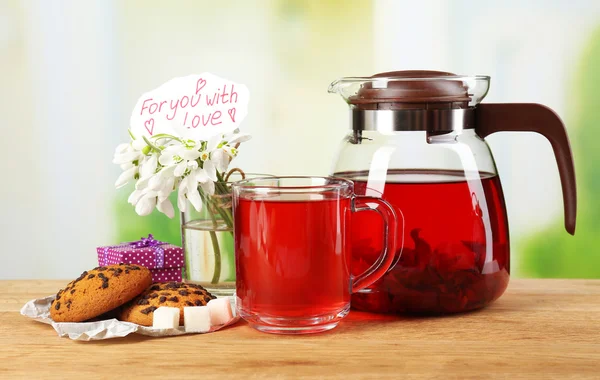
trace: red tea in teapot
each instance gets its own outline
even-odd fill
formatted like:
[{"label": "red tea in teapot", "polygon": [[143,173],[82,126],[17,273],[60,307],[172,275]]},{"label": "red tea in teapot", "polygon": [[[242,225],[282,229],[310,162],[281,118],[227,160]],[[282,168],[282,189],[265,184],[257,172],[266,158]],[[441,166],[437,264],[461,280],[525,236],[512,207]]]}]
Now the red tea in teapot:
[{"label": "red tea in teapot", "polygon": [[[484,172],[467,179],[462,171],[411,170],[399,170],[388,174],[386,184],[367,183],[364,177],[354,176],[356,194],[374,195],[378,193],[403,214],[405,226],[403,236],[398,236],[398,253],[402,252],[395,265],[377,282],[368,289],[352,296],[352,304],[355,308],[381,312],[443,313],[464,311],[479,308],[498,298],[506,288],[509,278],[509,240],[502,193],[499,177]],[[375,213],[353,214],[353,273],[361,273],[376,260],[382,248],[382,224]],[[343,177],[353,178],[348,172]]]}]

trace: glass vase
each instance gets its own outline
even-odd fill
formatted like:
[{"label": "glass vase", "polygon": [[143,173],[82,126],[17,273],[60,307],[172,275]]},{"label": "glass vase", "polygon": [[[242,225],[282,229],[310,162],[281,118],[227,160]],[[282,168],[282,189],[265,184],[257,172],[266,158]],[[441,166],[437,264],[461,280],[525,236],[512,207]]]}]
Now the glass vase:
[{"label": "glass vase", "polygon": [[187,211],[181,213],[181,224],[182,242],[185,258],[183,277],[186,282],[199,284],[216,296],[233,296],[236,288],[236,274],[233,229],[233,222],[231,185],[239,180],[269,177],[274,177],[270,174],[252,173],[246,173],[236,167],[223,175],[218,175],[219,181],[215,182],[215,190],[214,195],[207,195],[199,188],[204,207],[198,212],[188,203]]},{"label": "glass vase", "polygon": [[199,284],[216,296],[232,296],[235,291],[235,266],[234,255],[233,222],[231,208],[231,189],[228,183],[217,184],[215,195],[203,195],[203,205],[202,210],[198,212],[188,204],[187,210],[181,213],[181,225],[182,241],[185,257],[185,264],[183,276],[186,282]]}]

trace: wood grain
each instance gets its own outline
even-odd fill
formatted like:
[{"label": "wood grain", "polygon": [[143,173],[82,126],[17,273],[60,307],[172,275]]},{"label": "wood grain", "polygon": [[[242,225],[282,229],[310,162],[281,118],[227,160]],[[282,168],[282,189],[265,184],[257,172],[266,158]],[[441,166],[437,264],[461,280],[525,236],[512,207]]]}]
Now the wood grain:
[{"label": "wood grain", "polygon": [[275,336],[255,331],[242,322],[234,326],[213,334],[160,338],[151,338],[135,335],[120,339],[92,342],[75,342],[65,338],[59,338],[50,326],[28,320],[17,313],[27,300],[51,294],[67,282],[61,281],[0,281],[0,377],[59,378],[135,377],[194,378],[240,377],[247,378],[313,377],[328,378],[346,377],[359,378],[437,377],[452,378],[600,378],[600,280],[513,280],[504,296],[486,309],[466,314],[433,318],[416,318],[370,314],[353,311],[337,328],[329,332],[310,336]]}]

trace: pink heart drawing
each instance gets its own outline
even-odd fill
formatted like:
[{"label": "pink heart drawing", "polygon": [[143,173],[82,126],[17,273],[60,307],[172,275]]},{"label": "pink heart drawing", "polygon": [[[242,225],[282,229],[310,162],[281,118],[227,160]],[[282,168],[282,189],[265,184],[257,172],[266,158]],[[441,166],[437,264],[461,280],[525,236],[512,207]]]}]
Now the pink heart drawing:
[{"label": "pink heart drawing", "polygon": [[202,78],[199,78],[196,85],[196,94],[197,94],[203,89],[206,84],[206,80]]},{"label": "pink heart drawing", "polygon": [[235,117],[236,109],[234,108],[232,108],[228,110],[228,113],[232,121],[235,122]]},{"label": "pink heart drawing", "polygon": [[144,123],[144,125],[146,129],[149,133],[151,135],[153,135],[154,123],[154,119],[152,118],[148,120]]}]

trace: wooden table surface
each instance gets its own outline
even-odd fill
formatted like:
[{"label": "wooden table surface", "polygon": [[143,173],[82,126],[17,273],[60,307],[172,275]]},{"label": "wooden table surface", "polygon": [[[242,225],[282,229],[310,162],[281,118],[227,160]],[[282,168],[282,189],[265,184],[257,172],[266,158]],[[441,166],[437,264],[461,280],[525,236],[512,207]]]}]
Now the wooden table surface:
[{"label": "wooden table surface", "polygon": [[152,338],[135,334],[119,339],[90,342],[78,342],[58,337],[52,327],[23,317],[18,312],[26,301],[51,294],[64,285],[63,281],[0,281],[0,378],[28,377],[33,378],[49,378],[143,377],[182,378],[251,377],[255,378],[316,377],[397,378],[401,376],[467,378],[495,377],[510,378],[600,378],[600,280],[513,280],[504,296],[486,309],[466,314],[432,318],[415,318],[369,314],[354,311],[335,329],[329,332],[307,336],[278,336],[257,332],[243,322],[213,334]]}]

